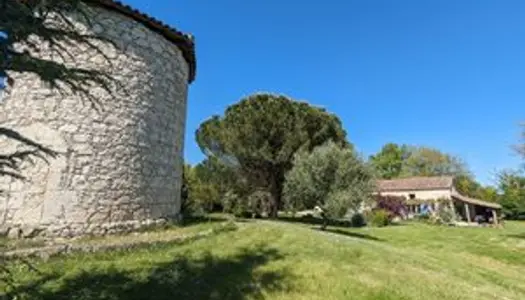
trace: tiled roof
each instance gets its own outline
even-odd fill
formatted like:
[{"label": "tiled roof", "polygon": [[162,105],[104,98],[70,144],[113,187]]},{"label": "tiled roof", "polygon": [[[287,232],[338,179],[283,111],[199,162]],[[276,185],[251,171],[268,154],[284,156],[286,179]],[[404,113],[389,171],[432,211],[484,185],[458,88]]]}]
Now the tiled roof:
[{"label": "tiled roof", "polygon": [[189,77],[188,81],[191,83],[195,78],[196,72],[196,66],[195,47],[193,38],[191,35],[182,33],[176,29],[165,24],[161,21],[147,15],[119,1],[113,0],[82,0],[87,4],[104,8],[121,14],[133,19],[147,27],[151,30],[158,33],[177,46],[182,52],[182,54],[189,66]]},{"label": "tiled roof", "polygon": [[439,176],[435,177],[413,177],[396,179],[388,180],[379,180],[377,184],[379,191],[395,191],[418,190],[447,189],[451,189],[453,185],[454,177],[452,176]]}]

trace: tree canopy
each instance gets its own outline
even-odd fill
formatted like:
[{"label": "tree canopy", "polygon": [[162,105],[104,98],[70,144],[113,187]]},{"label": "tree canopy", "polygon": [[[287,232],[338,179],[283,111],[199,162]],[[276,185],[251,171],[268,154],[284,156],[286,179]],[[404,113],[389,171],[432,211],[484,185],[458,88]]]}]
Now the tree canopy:
[{"label": "tree canopy", "polygon": [[375,168],[375,170],[377,173],[378,177],[385,179],[390,179],[400,177],[404,163],[407,158],[409,154],[407,147],[403,145],[403,146],[393,143],[386,143],[377,154],[370,156],[370,161]]},{"label": "tree canopy", "polygon": [[525,175],[517,171],[506,170],[499,173],[499,183],[498,187],[502,193],[500,202],[503,207],[503,211],[507,218],[510,219],[525,220]]},{"label": "tree canopy", "polygon": [[321,108],[312,106],[307,103],[296,101],[283,95],[265,94],[256,94],[247,97],[235,104],[228,107],[223,116],[213,116],[201,124],[196,133],[196,139],[202,151],[208,156],[213,156],[230,167],[235,168],[253,186],[266,189],[271,195],[270,216],[276,216],[281,204],[281,197],[286,172],[291,169],[294,155],[299,151],[310,151],[315,147],[330,140],[339,145],[346,147],[351,147],[346,138],[346,134],[338,117]]},{"label": "tree canopy", "polygon": [[453,155],[445,153],[437,149],[423,146],[416,147],[408,147],[408,154],[403,162],[403,166],[401,172],[401,176],[405,177],[414,176],[432,176],[455,175],[463,175],[469,173],[467,166],[461,159]]},{"label": "tree canopy", "polygon": [[374,168],[377,174],[380,178],[389,179],[401,177],[422,176],[463,175],[469,174],[466,164],[459,158],[450,154],[445,153],[437,149],[424,146],[418,146],[400,145],[393,143],[388,143],[375,155],[370,156],[370,161]]},{"label": "tree canopy", "polygon": [[470,175],[466,174],[462,174],[455,177],[454,185],[457,191],[461,194],[470,197],[492,202],[498,202],[499,198],[498,190],[494,187],[490,186],[484,186],[478,182]]}]

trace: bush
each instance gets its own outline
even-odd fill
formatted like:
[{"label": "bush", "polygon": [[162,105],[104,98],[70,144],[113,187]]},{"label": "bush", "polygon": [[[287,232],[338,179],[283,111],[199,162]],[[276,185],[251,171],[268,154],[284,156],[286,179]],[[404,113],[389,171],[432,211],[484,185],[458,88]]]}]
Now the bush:
[{"label": "bush", "polygon": [[426,213],[424,214],[419,214],[415,215],[415,218],[414,219],[418,221],[427,222],[430,220],[430,215]]},{"label": "bush", "polygon": [[251,218],[252,216],[252,212],[250,209],[249,204],[244,201],[238,201],[234,203],[234,204],[231,211],[235,217],[240,218]]},{"label": "bush", "polygon": [[381,227],[388,226],[390,223],[390,213],[387,211],[383,209],[379,209],[371,212],[369,222],[372,226]]},{"label": "bush", "polygon": [[250,194],[246,197],[248,206],[253,215],[257,217],[261,217],[263,213],[269,213],[269,211],[271,200],[271,194],[265,191],[260,190],[256,190]]},{"label": "bush", "polygon": [[362,227],[366,225],[366,221],[364,215],[360,213],[355,213],[351,218],[351,223],[352,227]]},{"label": "bush", "polygon": [[376,208],[384,210],[388,212],[391,221],[395,217],[399,217],[403,218],[407,213],[407,209],[405,204],[406,198],[402,196],[391,196],[377,195],[375,199],[376,201]]},{"label": "bush", "polygon": [[231,213],[236,217],[241,218],[262,218],[263,213],[267,211],[267,207],[269,195],[267,192],[261,191],[256,191],[252,193],[243,197],[241,197],[234,193],[227,192],[223,198],[223,204],[224,212]]},{"label": "bush", "polygon": [[442,203],[444,204],[440,205],[436,212],[434,219],[434,223],[443,224],[447,224],[452,222],[456,220],[457,219],[455,214],[453,210],[449,207],[447,203]]},{"label": "bush", "polygon": [[252,218],[252,212],[248,211],[243,211],[239,210],[239,211],[234,212],[234,216],[237,218],[245,219]]}]

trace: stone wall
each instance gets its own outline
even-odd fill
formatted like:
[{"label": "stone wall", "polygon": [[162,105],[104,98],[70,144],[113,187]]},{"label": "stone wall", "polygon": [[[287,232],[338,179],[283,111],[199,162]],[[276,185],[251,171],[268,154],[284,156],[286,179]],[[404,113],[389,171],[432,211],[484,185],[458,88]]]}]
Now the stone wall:
[{"label": "stone wall", "polygon": [[[73,58],[66,57],[67,63],[106,71],[121,84],[110,93],[98,86],[90,89],[100,102],[103,110],[97,111],[80,97],[51,90],[32,74],[15,74],[16,85],[7,94],[0,106],[0,124],[61,153],[57,158],[37,159],[23,164],[22,174],[26,177],[26,182],[9,177],[0,177],[0,189],[7,192],[0,195],[0,233],[8,233],[12,236],[74,236],[87,233],[98,234],[127,230],[167,218],[177,217],[180,209],[180,193],[189,67],[177,46],[139,23],[122,15],[93,7],[93,29],[89,29],[76,19],[78,27],[111,39],[115,44],[96,42],[110,60],[99,53],[82,45],[70,48]],[[23,145],[7,139],[0,139],[0,148],[2,153],[25,149]],[[62,59],[48,50],[38,54],[45,58]]]},{"label": "stone wall", "polygon": [[410,194],[414,194],[416,199],[423,200],[449,199],[451,198],[451,189],[436,189],[434,190],[417,190],[395,191],[382,191],[380,195],[391,196],[403,196],[407,199],[410,199]]}]

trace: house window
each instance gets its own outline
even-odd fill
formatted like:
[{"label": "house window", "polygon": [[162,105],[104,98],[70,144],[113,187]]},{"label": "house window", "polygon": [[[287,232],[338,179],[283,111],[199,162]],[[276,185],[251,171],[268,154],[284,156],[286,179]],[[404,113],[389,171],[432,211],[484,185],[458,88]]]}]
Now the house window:
[{"label": "house window", "polygon": [[409,199],[415,199],[416,197],[416,195],[414,194],[409,194]]}]

